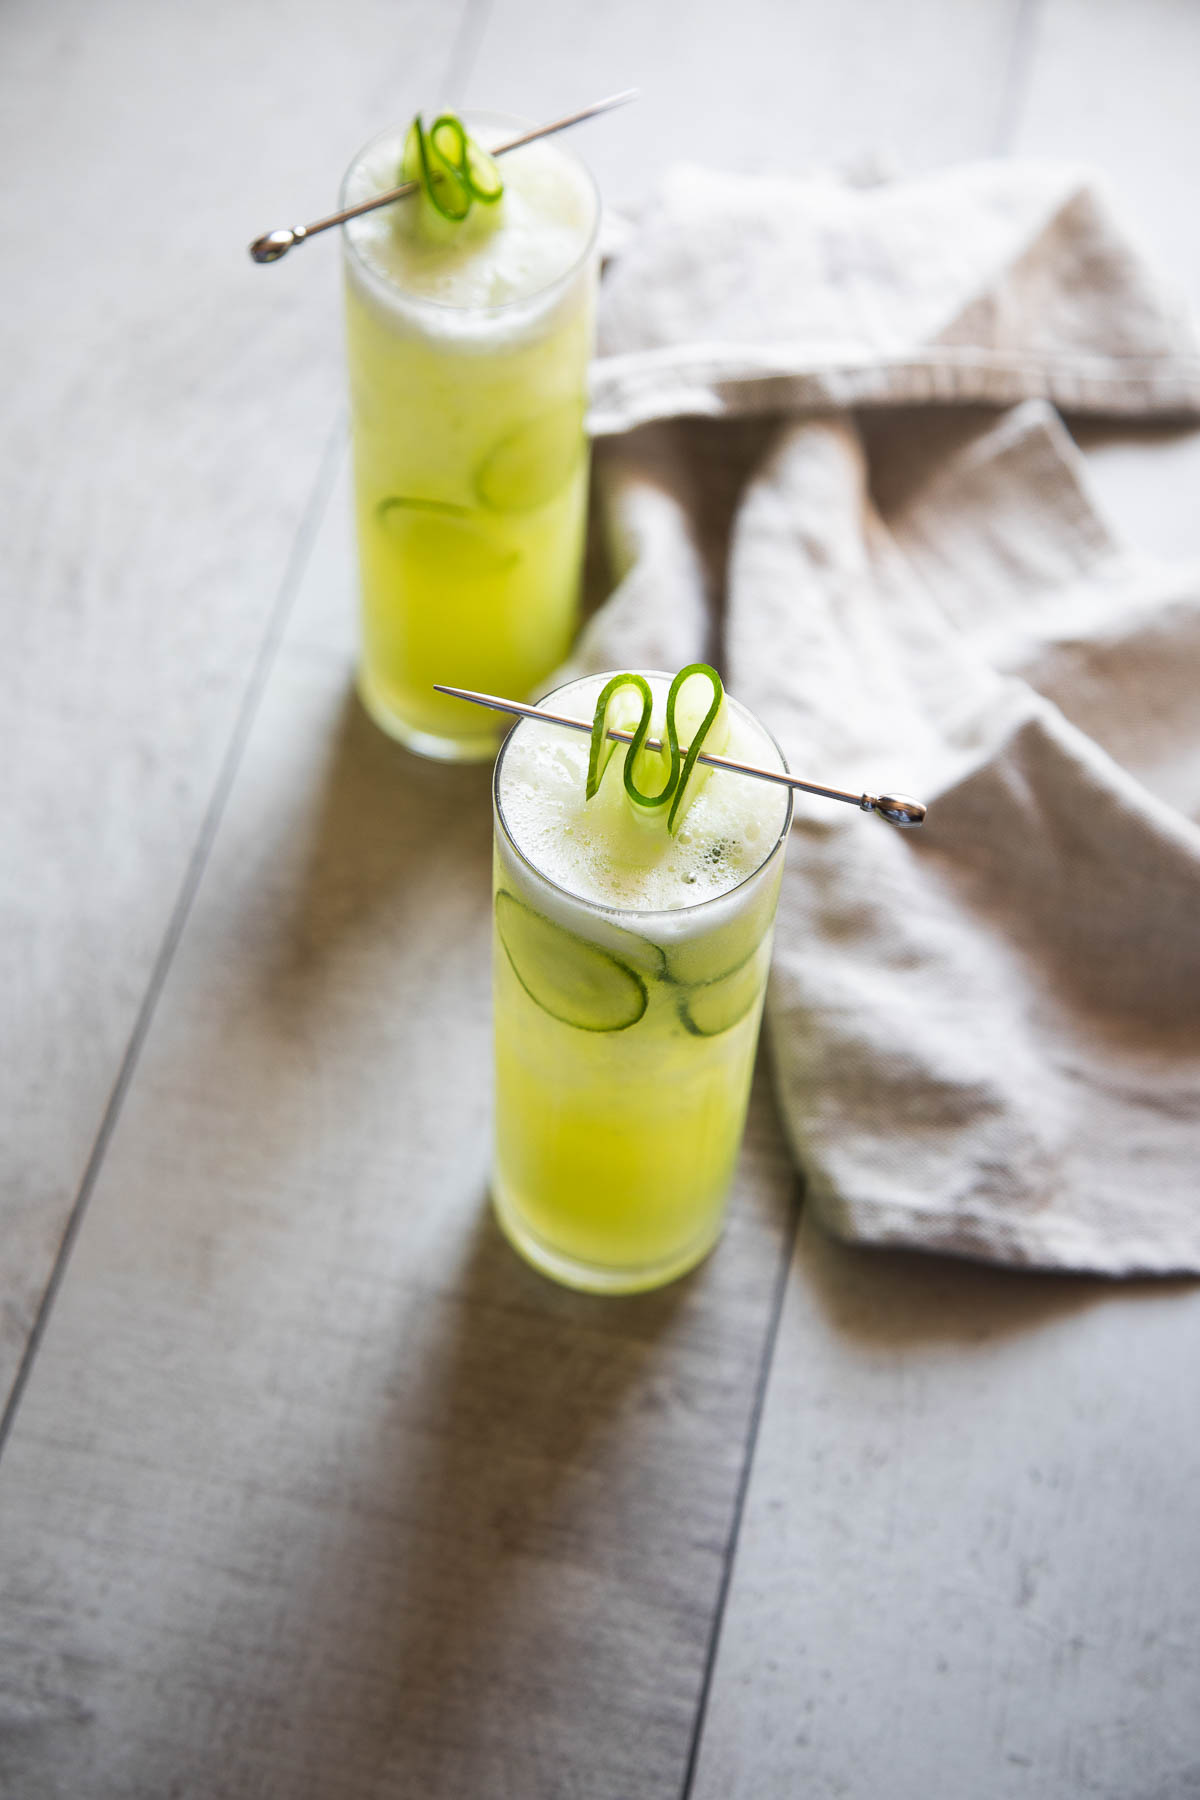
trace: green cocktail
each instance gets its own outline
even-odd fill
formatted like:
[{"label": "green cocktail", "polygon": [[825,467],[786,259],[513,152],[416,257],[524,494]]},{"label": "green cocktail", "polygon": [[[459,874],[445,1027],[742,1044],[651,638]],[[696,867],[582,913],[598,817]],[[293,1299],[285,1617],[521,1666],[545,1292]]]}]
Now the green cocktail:
[{"label": "green cocktail", "polygon": [[[530,696],[566,655],[576,629],[587,494],[586,381],[593,336],[598,200],[583,167],[558,145],[540,141],[503,158],[503,196],[457,222],[439,217],[421,195],[364,215],[344,228],[347,327],[362,605],[360,693],[380,726],[418,752],[450,760],[484,759],[494,754],[499,733],[485,714],[431,690],[444,681],[517,697]],[[377,139],[360,153],[343,183],[343,206],[397,184],[405,151],[404,130]],[[516,121],[476,114],[464,122],[485,146],[514,134]]]},{"label": "green cocktail", "polygon": [[[764,995],[791,803],[787,789],[712,770],[674,833],[625,804],[616,754],[593,801],[585,801],[588,741],[549,725],[524,720],[509,734],[495,771],[494,982],[496,1092],[493,1197],[501,1225],[518,1250],[544,1272],[570,1285],[599,1292],[630,1292],[667,1282],[701,1260],[718,1238],[743,1127]],[[729,701],[725,754],[772,768],[784,768],[775,740],[743,709]],[[564,714],[589,719],[605,677],[571,683],[545,702]],[[648,677],[660,712],[669,678]]]}]

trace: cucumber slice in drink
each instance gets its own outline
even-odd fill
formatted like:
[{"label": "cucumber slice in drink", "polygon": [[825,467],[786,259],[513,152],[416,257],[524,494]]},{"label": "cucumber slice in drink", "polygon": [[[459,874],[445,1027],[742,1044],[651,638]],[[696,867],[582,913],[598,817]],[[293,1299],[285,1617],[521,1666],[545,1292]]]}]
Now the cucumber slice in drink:
[{"label": "cucumber slice in drink", "polygon": [[778,873],[768,884],[761,886],[749,901],[741,903],[724,922],[667,948],[667,979],[683,986],[709,985],[735,972],[764,948],[764,941],[772,926],[779,887]]},{"label": "cucumber slice in drink", "polygon": [[619,926],[596,922],[596,929],[609,941],[609,953],[641,975],[655,981],[666,977],[666,954],[659,945],[635,932],[629,931]]},{"label": "cucumber slice in drink", "polygon": [[736,972],[754,957],[767,923],[752,916],[738,917],[693,940],[670,946],[667,955],[667,978],[681,986],[716,985]]},{"label": "cucumber slice in drink", "polygon": [[527,422],[493,446],[478,471],[474,482],[481,503],[499,512],[530,511],[548,502],[568,485],[582,456],[584,445],[583,429],[584,407],[582,400],[570,400]]},{"label": "cucumber slice in drink", "polygon": [[764,977],[764,970],[759,957],[751,957],[747,962],[718,980],[689,989],[678,1001],[678,1011],[681,1022],[691,1034],[703,1037],[716,1036],[730,1029],[745,1017],[757,1001]]},{"label": "cucumber slice in drink", "polygon": [[495,909],[499,936],[518,981],[535,1004],[561,1022],[590,1032],[622,1031],[639,1022],[647,1007],[647,990],[641,978],[622,961],[537,914],[504,889],[496,894]]},{"label": "cucumber slice in drink", "polygon": [[520,552],[497,538],[495,527],[467,508],[453,504],[400,496],[385,498],[376,508],[376,517],[385,535],[407,559],[433,565],[451,577],[465,579],[493,576],[512,569],[520,559]]}]

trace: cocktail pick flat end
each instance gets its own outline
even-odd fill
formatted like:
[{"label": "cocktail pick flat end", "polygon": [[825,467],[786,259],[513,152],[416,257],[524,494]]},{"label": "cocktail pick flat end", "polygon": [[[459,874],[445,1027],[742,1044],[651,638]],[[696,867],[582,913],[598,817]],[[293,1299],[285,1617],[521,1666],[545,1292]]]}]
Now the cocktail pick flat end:
[{"label": "cocktail pick flat end", "polygon": [[926,804],[904,796],[881,795],[873,799],[871,809],[891,823],[903,828],[920,827],[926,819],[927,809]]},{"label": "cocktail pick flat end", "polygon": [[307,235],[306,227],[279,228],[257,239],[249,248],[249,253],[254,261],[261,264],[270,263],[278,260]]}]

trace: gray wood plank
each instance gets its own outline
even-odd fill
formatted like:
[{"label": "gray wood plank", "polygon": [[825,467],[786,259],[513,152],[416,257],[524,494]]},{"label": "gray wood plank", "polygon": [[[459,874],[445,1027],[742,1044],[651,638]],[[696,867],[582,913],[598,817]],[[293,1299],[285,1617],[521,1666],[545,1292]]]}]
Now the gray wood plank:
[{"label": "gray wood plank", "polygon": [[[1200,1346],[1200,1296],[1191,1284],[1109,1286],[847,1251],[804,1226],[791,1272],[699,1756],[693,1799],[807,1795],[914,1800],[936,1792],[989,1800],[1191,1795],[1200,1781],[1200,1518],[1194,1506],[1200,1410],[1189,1374]],[[1050,0],[1034,12],[1028,88],[1016,110],[1015,152],[1099,163],[1143,234],[1196,297],[1200,239],[1188,189],[1199,146],[1191,80],[1200,60],[1200,14],[1170,0],[1116,0],[1100,9],[1081,0]],[[1100,500],[1131,539],[1165,555],[1198,551],[1196,434],[1104,432],[1081,432]]]},{"label": "gray wood plank", "polygon": [[638,0],[607,0],[601,7],[576,0],[553,8],[525,0],[493,0],[465,89],[469,102],[542,117],[597,95],[638,84],[642,98],[616,115],[581,128],[573,138],[613,203],[631,205],[649,196],[664,165],[680,158],[722,169],[754,170],[765,165],[784,171],[876,154],[912,169],[989,152],[1006,116],[1007,76],[1022,0],[914,0],[902,7],[878,0],[819,6],[812,0],[755,0],[732,6],[710,1],[646,6]]},{"label": "gray wood plank", "polygon": [[[1185,0],[1108,0],[1101,8],[1082,0],[1044,0],[1037,17],[1028,89],[1018,113],[1014,146],[1018,154],[1088,163],[1100,169],[1131,230],[1200,312],[1200,230],[1196,226],[1195,177],[1200,140],[1196,117],[1196,71],[1200,64],[1200,11]],[[1136,432],[1089,426],[1078,430],[1099,499],[1129,540],[1165,557],[1200,557],[1200,511],[1194,500],[1200,481],[1200,432],[1157,428]]]},{"label": "gray wood plank", "polygon": [[[406,760],[362,721],[349,695],[348,552],[339,503],[329,510],[0,1470],[0,1786],[28,1800],[165,1793],[349,1797],[410,1794],[616,1797],[676,1794],[689,1751],[791,1184],[766,1098],[759,1092],[731,1232],[718,1257],[672,1293],[617,1305],[561,1294],[525,1271],[499,1242],[482,1211],[485,1170],[487,788],[478,771],[433,770]],[[103,389],[70,473],[100,483],[71,544],[84,563],[93,520],[114,534],[107,570],[132,532],[142,583],[127,598],[114,573],[97,587],[75,679],[39,766],[72,771],[90,747],[88,702],[100,691],[114,714],[153,686],[165,694],[129,751],[154,765],[182,815],[129,775],[111,803],[95,751],[62,832],[57,908],[18,911],[25,942],[57,973],[29,986],[24,1028],[34,1044],[48,994],[64,998],[52,1039],[81,1019],[97,1068],[52,1047],[32,1100],[28,1166],[76,1168],[130,1025],[317,462],[325,420],[339,390],[335,290],[295,283],[314,247],[241,286],[243,239],[267,224],[308,213],[316,176],[329,166],[337,105],[350,112],[373,78],[377,116],[397,111],[389,81],[425,35],[380,6],[339,11],[336,26],[299,7],[272,101],[225,177],[238,188],[239,224],[221,216],[239,282],[207,272],[205,288],[237,312],[252,291],[260,310],[238,356],[194,340],[159,359],[174,412],[200,406],[186,474],[203,477],[192,517],[183,473],[171,477],[179,540],[122,496],[160,473],[174,427],[154,428],[111,490],[93,471],[107,414]],[[889,140],[914,165],[989,148],[1002,107],[1016,6],[930,1],[721,10],[495,4],[470,83],[471,98],[537,113],[639,79],[648,100],[579,142],[610,192],[626,199],[685,144],[715,162],[748,166],[764,148],[787,166]],[[148,90],[165,66],[178,112],[180,44],[199,62],[195,91],[222,94],[216,124],[251,113],[262,70],[280,51],[279,9],[230,12],[228,33],[180,23],[144,54]],[[729,1715],[724,1645],[700,1780],[722,1746],[765,1770],[761,1741],[777,1743],[792,1695],[769,1688],[770,1708]],[[195,617],[178,665],[148,632],[144,593],[160,565]],[[65,941],[82,926],[75,874],[107,846],[130,865],[121,885],[105,870],[78,970]],[[283,126],[296,193],[249,193],[249,162],[274,170]],[[154,329],[181,304],[186,274],[177,271],[125,330]],[[745,1616],[757,1682],[764,1656],[786,1666],[786,1641],[758,1635],[737,1589],[730,1630]],[[60,572],[48,635],[61,658],[79,588]],[[202,206],[212,119],[189,139],[190,200]],[[259,458],[272,386],[296,381],[290,412]],[[25,814],[25,857],[65,775],[44,781]],[[824,1389],[794,1429],[840,1440]],[[99,1003],[86,983],[95,967],[120,970],[129,989]],[[823,1350],[828,1379],[850,1384],[863,1356]],[[885,1287],[872,1298],[901,1321],[926,1304]],[[29,660],[25,732],[49,679]],[[317,72],[302,111],[287,97],[305,58]],[[794,1373],[800,1277],[780,1358]],[[225,658],[209,636],[251,620]],[[43,91],[70,32],[34,67]],[[134,685],[121,660],[143,655],[153,682]],[[200,699],[178,670],[204,671]]]},{"label": "gray wood plank", "polygon": [[1194,1792],[1200,1765],[1200,1514],[1200,1412],[1192,1372],[1200,1355],[1200,1297],[1191,1283],[1117,1285],[1008,1274],[931,1259],[866,1253],[834,1245],[805,1224],[790,1278],[694,1789],[696,1800],[804,1795],[921,1800],[934,1793],[988,1800],[1057,1800],[1066,1795],[1182,1797]]},{"label": "gray wood plank", "polygon": [[666,1292],[622,1303],[569,1295],[524,1268],[488,1216],[490,772],[416,763],[368,724],[349,692],[351,617],[346,521],[339,493],[309,571],[0,1469],[0,1790],[29,1799],[159,1800],[168,1792],[340,1800],[344,1796],[675,1796],[686,1759],[772,1299],[788,1244],[793,1180],[761,1086],[727,1240],[703,1270]]},{"label": "gray wood plank", "polygon": [[[0,306],[7,428],[0,450],[0,606],[3,610],[5,703],[0,712],[0,983],[3,987],[4,1169],[0,1209],[0,1406],[8,1389],[102,1120],[315,484],[343,392],[336,245],[326,242],[273,271],[252,267],[244,245],[264,228],[325,209],[343,164],[380,117],[440,77],[448,52],[418,6],[351,0],[331,16],[298,0],[269,8],[225,1],[193,10],[122,0],[101,9],[73,0],[47,8],[28,1],[6,7],[0,27],[0,155],[20,177],[0,184],[0,233],[9,261]],[[457,0],[441,16],[450,27],[463,11]]]}]

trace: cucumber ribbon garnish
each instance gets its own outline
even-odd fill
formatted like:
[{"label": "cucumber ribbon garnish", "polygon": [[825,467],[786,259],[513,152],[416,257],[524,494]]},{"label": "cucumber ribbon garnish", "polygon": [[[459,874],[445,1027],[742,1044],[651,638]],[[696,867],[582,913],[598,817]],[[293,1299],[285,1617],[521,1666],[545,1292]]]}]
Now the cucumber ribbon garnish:
[{"label": "cucumber ribbon garnish", "polygon": [[[682,818],[687,787],[698,757],[723,705],[723,685],[717,671],[705,663],[693,663],[682,668],[671,682],[666,705],[666,751],[668,766],[665,782],[657,792],[647,793],[637,783],[637,761],[649,731],[653,704],[650,686],[642,675],[628,672],[612,676],[598,697],[592,723],[586,791],[588,802],[596,795],[617,743],[608,738],[614,701],[623,690],[631,687],[641,698],[641,712],[625,754],[623,780],[626,793],[634,805],[651,813],[667,808],[667,831],[673,834]],[[713,698],[685,751],[681,748],[676,713],[679,692],[686,681],[693,676],[704,676],[711,684]]]},{"label": "cucumber ribbon garnish", "polygon": [[458,223],[466,218],[475,200],[490,206],[503,194],[503,183],[496,160],[472,140],[457,115],[444,112],[426,131],[420,114],[413,119],[405,141],[401,173],[404,180],[419,181],[425,197],[442,217]]}]

